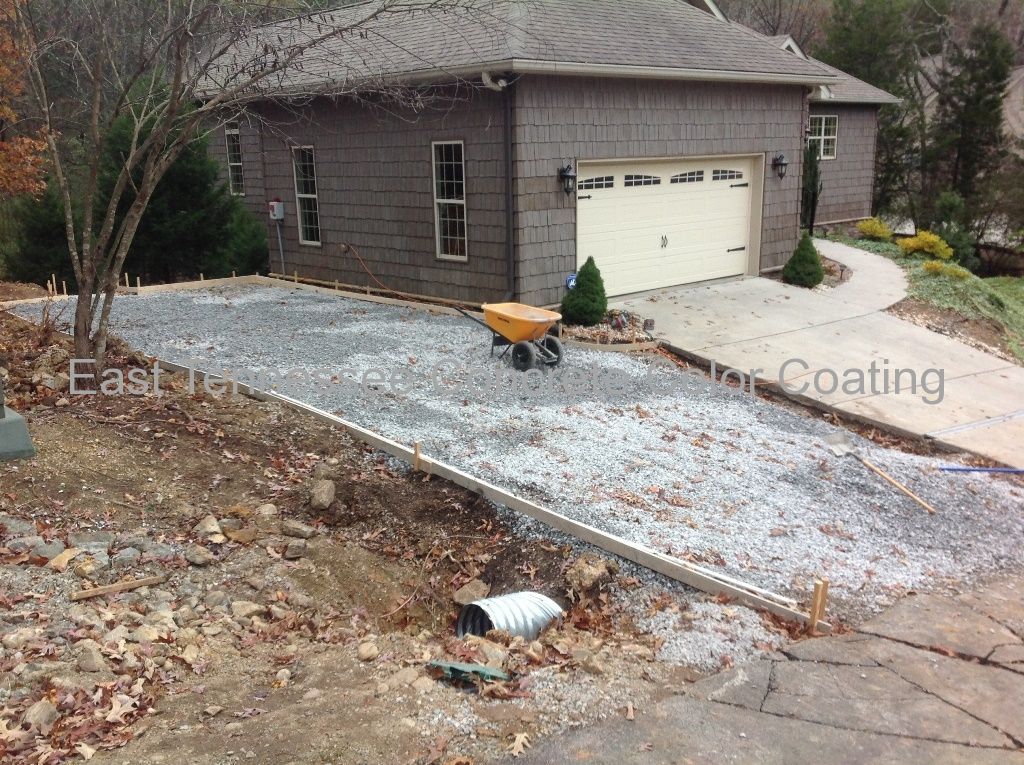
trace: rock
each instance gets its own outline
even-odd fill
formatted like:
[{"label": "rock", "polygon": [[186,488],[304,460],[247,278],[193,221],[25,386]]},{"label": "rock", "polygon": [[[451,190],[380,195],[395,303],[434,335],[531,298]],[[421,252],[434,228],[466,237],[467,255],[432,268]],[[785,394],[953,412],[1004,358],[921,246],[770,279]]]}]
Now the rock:
[{"label": "rock", "polygon": [[306,553],[307,544],[304,539],[293,539],[286,547],[283,556],[286,560],[295,560],[304,557]]},{"label": "rock", "polygon": [[264,614],[267,610],[265,606],[251,601],[241,600],[235,600],[231,605],[231,612],[233,617],[237,619],[242,618],[249,618],[253,616]]},{"label": "rock", "polygon": [[234,542],[247,545],[253,543],[260,535],[260,528],[257,526],[252,526],[236,529],[226,529],[226,538]]},{"label": "rock", "polygon": [[315,600],[310,596],[301,592],[291,592],[288,597],[289,604],[298,609],[309,609],[315,607]]},{"label": "rock", "polygon": [[367,662],[372,661],[378,657],[380,652],[376,644],[372,642],[363,642],[358,646],[357,653],[358,660]]},{"label": "rock", "polygon": [[224,709],[224,707],[216,705],[210,705],[203,709],[204,714],[210,717],[214,717],[221,713]]},{"label": "rock", "polygon": [[194,644],[190,644],[183,649],[180,655],[181,659],[191,667],[199,658],[199,648]]},{"label": "rock", "polygon": [[33,556],[43,558],[49,561],[61,553],[65,550],[65,544],[60,540],[54,539],[47,542],[42,542],[34,547],[31,552]]},{"label": "rock", "polygon": [[199,619],[198,615],[192,607],[185,605],[175,611],[173,616],[175,624],[180,627],[184,627]]},{"label": "rock", "polygon": [[490,668],[502,669],[508,657],[507,651],[503,647],[496,643],[485,638],[481,638],[476,636],[468,636],[465,641],[479,650],[484,659],[483,663]]},{"label": "rock", "polygon": [[418,677],[413,683],[411,687],[418,692],[423,693],[431,690],[435,687],[436,683],[432,678],[425,676]]},{"label": "rock", "polygon": [[243,729],[242,723],[238,722],[233,722],[226,725],[225,724],[224,731],[229,734],[232,735],[241,733]]},{"label": "rock", "polygon": [[262,518],[275,517],[278,515],[278,508],[273,504],[267,503],[261,505],[256,508],[255,515]]},{"label": "rock", "polygon": [[277,622],[287,618],[294,612],[272,603],[269,607],[270,617]]},{"label": "rock", "polygon": [[573,652],[573,657],[579,664],[580,668],[590,674],[596,675],[600,675],[604,674],[605,670],[603,665],[596,654],[589,650],[585,649]]},{"label": "rock", "polygon": [[155,643],[167,633],[151,625],[141,625],[132,632],[129,638],[130,641],[138,643]]},{"label": "rock", "polygon": [[187,561],[193,565],[202,567],[208,565],[217,561],[216,556],[206,548],[197,544],[191,544],[185,549],[184,556]]},{"label": "rock", "polygon": [[128,640],[130,635],[129,631],[126,626],[122,624],[119,624],[106,633],[102,638],[102,642],[104,645],[109,644],[118,644],[122,641]]},{"label": "rock", "polygon": [[390,691],[390,687],[388,683],[381,682],[377,684],[375,691],[375,697],[381,697],[385,695]]},{"label": "rock", "polygon": [[57,400],[54,405],[59,408],[70,406],[70,401],[67,397],[62,397]]},{"label": "rock", "polygon": [[333,479],[337,476],[336,465],[331,465],[321,462],[314,467],[312,475],[314,479],[320,480],[329,479]]},{"label": "rock", "polygon": [[43,537],[36,535],[22,537],[9,541],[6,546],[15,553],[22,553],[29,552],[38,546],[45,544]]},{"label": "rock", "polygon": [[315,688],[311,688],[303,694],[302,699],[308,701],[315,700],[321,697],[322,693],[319,689]]},{"label": "rock", "polygon": [[140,559],[142,554],[140,550],[132,547],[128,547],[116,553],[111,560],[112,568],[116,570],[120,569],[127,568],[133,565]]},{"label": "rock", "polygon": [[91,532],[73,532],[68,536],[69,547],[78,548],[90,553],[106,553],[114,542],[114,536],[113,532],[97,531]]},{"label": "rock", "polygon": [[462,606],[487,597],[490,591],[490,585],[478,579],[472,579],[453,593],[453,598],[456,603]]},{"label": "rock", "polygon": [[394,687],[405,686],[409,686],[419,677],[419,673],[416,668],[410,666],[402,669],[392,675],[388,682]]},{"label": "rock", "polygon": [[36,530],[35,525],[31,522],[5,514],[0,514],[0,526],[4,527],[0,536],[11,537],[18,537],[34,535]]},{"label": "rock", "polygon": [[48,700],[43,699],[30,706],[26,711],[22,719],[23,724],[27,724],[39,730],[42,734],[47,735],[54,724],[59,719],[60,714],[55,705]]},{"label": "rock", "polygon": [[105,671],[108,667],[107,662],[101,651],[99,644],[92,640],[86,640],[78,641],[75,646],[77,654],[77,662],[79,669],[88,673]]},{"label": "rock", "polygon": [[56,392],[64,392],[68,390],[70,385],[70,378],[68,374],[61,372],[54,375],[42,375],[40,382],[44,387]]},{"label": "rock", "polygon": [[78,626],[95,627],[105,629],[103,621],[99,617],[97,613],[91,606],[80,603],[74,603],[69,608],[67,614],[67,618],[73,623]]},{"label": "rock", "polygon": [[226,591],[220,590],[211,590],[204,596],[203,603],[209,608],[214,608],[227,605],[229,601],[229,597]]},{"label": "rock", "polygon": [[172,557],[176,555],[176,550],[169,544],[158,542],[149,542],[144,549],[145,554],[151,558],[159,559]]},{"label": "rock", "polygon": [[577,593],[584,593],[589,592],[609,582],[618,569],[617,564],[602,558],[591,555],[583,555],[572,564],[567,571],[565,577],[571,588]]},{"label": "rock", "polygon": [[236,531],[242,528],[244,524],[240,518],[224,518],[219,520],[219,525],[223,533],[230,531]]},{"label": "rock", "polygon": [[328,509],[334,501],[336,493],[336,487],[334,481],[323,479],[314,482],[311,488],[310,501],[310,507],[316,511],[323,511]]},{"label": "rock", "polygon": [[82,578],[89,577],[106,570],[110,568],[110,559],[106,552],[94,552],[81,559],[77,559],[72,569],[73,573]]},{"label": "rock", "polygon": [[277,672],[275,676],[275,680],[282,686],[288,684],[291,679],[291,672],[288,668],[283,668]]},{"label": "rock", "polygon": [[28,627],[24,627],[4,634],[0,641],[4,648],[12,650],[18,650],[25,646],[29,641],[42,636],[42,630],[38,628]]},{"label": "rock", "polygon": [[211,514],[201,519],[192,529],[193,533],[198,536],[205,537],[222,534],[222,530],[215,516]]},{"label": "rock", "polygon": [[304,539],[308,539],[312,537],[316,534],[316,530],[311,526],[297,520],[291,519],[285,519],[281,524],[281,532],[286,536]]}]

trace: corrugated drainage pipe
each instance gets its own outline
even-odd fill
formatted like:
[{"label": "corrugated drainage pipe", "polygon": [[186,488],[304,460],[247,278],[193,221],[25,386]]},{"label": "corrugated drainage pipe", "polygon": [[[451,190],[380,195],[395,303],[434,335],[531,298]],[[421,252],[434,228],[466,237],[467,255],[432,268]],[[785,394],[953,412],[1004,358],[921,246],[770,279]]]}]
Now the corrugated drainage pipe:
[{"label": "corrugated drainage pipe", "polygon": [[461,637],[467,634],[483,636],[492,629],[506,630],[512,636],[520,636],[533,641],[552,622],[562,616],[562,608],[549,597],[533,592],[520,592],[476,601],[462,607],[456,626],[456,634]]}]

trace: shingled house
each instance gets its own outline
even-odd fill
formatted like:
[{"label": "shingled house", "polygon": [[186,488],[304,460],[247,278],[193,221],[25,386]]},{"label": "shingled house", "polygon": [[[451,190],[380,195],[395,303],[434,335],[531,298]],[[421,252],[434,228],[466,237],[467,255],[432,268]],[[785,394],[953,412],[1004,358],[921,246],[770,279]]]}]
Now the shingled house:
[{"label": "shingled house", "polygon": [[[541,305],[560,301],[567,276],[589,255],[597,259],[611,296],[774,269],[787,260],[797,243],[802,152],[808,129],[827,159],[823,221],[868,215],[876,95],[863,102],[857,81],[724,18],[712,2],[667,0],[496,0],[473,9],[389,14],[364,26],[359,34],[326,42],[307,53],[214,141],[232,186],[263,217],[271,199],[285,202],[280,230],[269,220],[272,270],[319,279],[471,301],[514,299]],[[307,34],[318,23],[342,23],[365,16],[372,2],[262,27],[251,43]],[[359,80],[418,89],[418,104],[383,96],[317,97]]]}]

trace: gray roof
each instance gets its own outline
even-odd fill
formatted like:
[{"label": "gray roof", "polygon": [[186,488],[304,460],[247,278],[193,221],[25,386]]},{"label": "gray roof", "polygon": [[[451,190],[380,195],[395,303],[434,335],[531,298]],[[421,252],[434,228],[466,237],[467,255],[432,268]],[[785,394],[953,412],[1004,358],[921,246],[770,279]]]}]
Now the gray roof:
[{"label": "gray roof", "polygon": [[820,91],[815,93],[811,99],[816,103],[853,103],[876,104],[895,104],[900,103],[900,99],[885,91],[869,84],[825,63],[809,58],[814,63],[835,75],[838,81],[827,86],[831,97],[823,96]]},{"label": "gray roof", "polygon": [[[490,71],[563,73],[580,75],[652,77],[816,84],[834,83],[834,75],[817,64],[785,52],[758,34],[721,20],[680,0],[471,0],[470,7],[455,8],[455,2],[371,1],[261,26],[225,55],[223,73],[235,70],[242,61],[248,70],[265,66],[290,45],[304,46],[324,35],[328,38],[306,51],[284,73],[276,73],[259,86],[261,91],[309,91],[341,86],[355,87],[361,82],[428,79]],[[213,71],[208,91],[230,86],[231,81]],[[338,27],[353,27],[343,35],[328,35]]]}]

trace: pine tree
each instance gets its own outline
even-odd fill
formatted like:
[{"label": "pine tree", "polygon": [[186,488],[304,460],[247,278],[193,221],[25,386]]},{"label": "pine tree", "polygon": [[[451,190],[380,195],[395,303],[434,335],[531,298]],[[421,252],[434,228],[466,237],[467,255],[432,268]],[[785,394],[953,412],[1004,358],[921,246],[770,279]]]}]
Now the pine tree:
[{"label": "pine tree", "polygon": [[923,164],[930,178],[922,195],[934,200],[937,190],[953,190],[965,202],[968,221],[972,220],[984,203],[983,181],[1000,167],[1008,152],[1007,141],[1003,128],[1003,104],[1014,60],[1013,48],[1000,29],[990,24],[979,24],[973,28],[965,45],[953,45],[939,74],[938,100]]},{"label": "pine tree", "polygon": [[561,304],[561,311],[564,321],[568,324],[589,326],[599,323],[607,314],[607,299],[602,277],[592,257],[588,258],[578,273],[575,287],[567,292]]},{"label": "pine tree", "polygon": [[802,185],[801,220],[802,226],[813,236],[819,200],[823,187],[821,176],[820,158],[817,144],[809,142],[804,151]]},{"label": "pine tree", "polygon": [[805,234],[799,243],[793,255],[785,265],[783,271],[783,279],[786,283],[809,288],[813,288],[822,282],[824,278],[824,272],[820,258],[809,235]]}]

